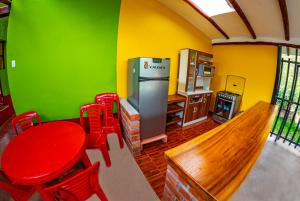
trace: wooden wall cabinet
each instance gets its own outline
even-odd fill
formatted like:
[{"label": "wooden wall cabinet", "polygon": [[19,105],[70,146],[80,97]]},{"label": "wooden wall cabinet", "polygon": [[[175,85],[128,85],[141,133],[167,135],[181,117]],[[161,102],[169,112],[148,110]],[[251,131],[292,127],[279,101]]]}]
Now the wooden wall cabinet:
[{"label": "wooden wall cabinet", "polygon": [[180,52],[179,72],[178,81],[178,91],[185,92],[189,92],[194,91],[200,89],[208,89],[210,84],[210,78],[204,78],[199,75],[199,64],[207,64],[212,65],[213,59],[213,55],[199,51],[191,49],[181,49]]},{"label": "wooden wall cabinet", "polygon": [[213,55],[203,52],[191,49],[181,49],[180,52],[179,73],[178,76],[178,88],[177,93],[186,97],[185,110],[183,121],[183,126],[186,126],[195,123],[199,122],[207,118],[208,113],[211,99],[212,91],[210,91],[210,87],[211,77],[214,74],[209,74],[209,76],[199,73],[200,71],[204,72],[204,67],[210,69],[214,70],[213,66]]}]

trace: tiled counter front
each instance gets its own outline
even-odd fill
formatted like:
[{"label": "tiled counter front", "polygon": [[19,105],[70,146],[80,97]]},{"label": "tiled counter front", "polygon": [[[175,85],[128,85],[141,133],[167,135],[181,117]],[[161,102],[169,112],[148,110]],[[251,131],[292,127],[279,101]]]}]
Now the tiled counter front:
[{"label": "tiled counter front", "polygon": [[166,179],[165,184],[163,197],[163,201],[198,201],[211,200],[215,200],[206,196],[208,195],[203,194],[202,196],[207,198],[208,199],[203,199],[199,193],[196,193],[195,189],[188,184],[169,164],[167,167]]},{"label": "tiled counter front", "polygon": [[140,115],[129,103],[126,99],[121,99],[120,103],[121,107],[121,118],[122,124],[125,140],[129,148],[134,156],[139,155],[141,151],[140,130]]}]

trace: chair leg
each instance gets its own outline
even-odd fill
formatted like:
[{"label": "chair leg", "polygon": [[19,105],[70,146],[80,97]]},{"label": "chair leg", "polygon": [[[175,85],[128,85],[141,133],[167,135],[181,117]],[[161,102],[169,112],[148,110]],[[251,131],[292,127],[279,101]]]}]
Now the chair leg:
[{"label": "chair leg", "polygon": [[111,162],[110,158],[106,144],[105,140],[102,144],[101,142],[100,148],[102,155],[105,161],[107,167],[110,167],[111,166]]},{"label": "chair leg", "polygon": [[31,196],[33,195],[34,191],[34,189],[30,189],[26,192],[25,190],[24,193],[22,189],[22,191],[20,190],[21,191],[16,191],[13,193],[14,192],[9,192],[12,198],[16,201],[28,201]]},{"label": "chair leg", "polygon": [[55,201],[55,199],[50,196],[44,191],[42,186],[37,186],[36,189],[39,193],[41,197],[44,201]]},{"label": "chair leg", "polygon": [[85,150],[84,153],[82,155],[81,160],[83,163],[85,167],[86,168],[91,166],[92,165],[86,152]]},{"label": "chair leg", "polygon": [[98,185],[96,188],[96,193],[98,197],[101,201],[108,201],[108,200],[105,194],[100,186]]},{"label": "chair leg", "polygon": [[108,151],[110,151],[110,147],[108,141],[109,140],[106,140],[106,144]]},{"label": "chair leg", "polygon": [[121,130],[120,125],[118,125],[117,128],[117,133],[116,131],[118,139],[120,147],[121,148],[125,147],[124,146],[124,143]]},{"label": "chair leg", "polygon": [[31,196],[29,197],[19,197],[21,196],[16,197],[12,196],[12,198],[16,201],[28,201]]}]

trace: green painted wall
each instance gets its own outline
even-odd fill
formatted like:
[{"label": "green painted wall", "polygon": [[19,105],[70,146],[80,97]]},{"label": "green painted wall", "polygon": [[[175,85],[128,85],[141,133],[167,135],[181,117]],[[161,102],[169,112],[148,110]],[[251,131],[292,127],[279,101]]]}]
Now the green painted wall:
[{"label": "green painted wall", "polygon": [[[0,70],[0,80],[3,92],[3,95],[9,95],[10,92],[9,91],[8,81],[7,74],[7,68],[3,69],[5,70]],[[6,40],[7,30],[8,18],[6,17],[4,18],[0,18],[0,40]]]},{"label": "green painted wall", "polygon": [[[79,109],[82,104],[93,102],[94,96],[98,93],[112,91],[116,91],[116,56],[118,23],[120,4],[120,0],[50,0],[18,0],[13,2],[8,26],[7,47],[8,73],[10,89],[15,109],[18,114],[26,111],[33,110],[37,111],[41,116],[44,121],[79,117]],[[16,60],[16,68],[11,68],[11,60]]]}]

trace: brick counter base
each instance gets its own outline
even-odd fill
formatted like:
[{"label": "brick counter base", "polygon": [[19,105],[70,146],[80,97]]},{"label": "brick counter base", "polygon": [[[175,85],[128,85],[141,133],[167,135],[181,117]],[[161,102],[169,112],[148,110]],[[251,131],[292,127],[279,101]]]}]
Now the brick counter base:
[{"label": "brick counter base", "polygon": [[120,100],[121,110],[121,121],[125,140],[130,150],[134,156],[139,155],[141,152],[140,128],[140,114],[130,105],[126,99],[122,99]]},{"label": "brick counter base", "polygon": [[[199,201],[210,200],[214,200],[215,199],[207,198],[207,195],[203,194],[204,195],[199,195],[193,187],[192,187],[179,175],[176,172],[170,165],[167,165],[167,170],[165,184],[163,197],[162,201]],[[206,197],[206,199],[202,198]]]}]

